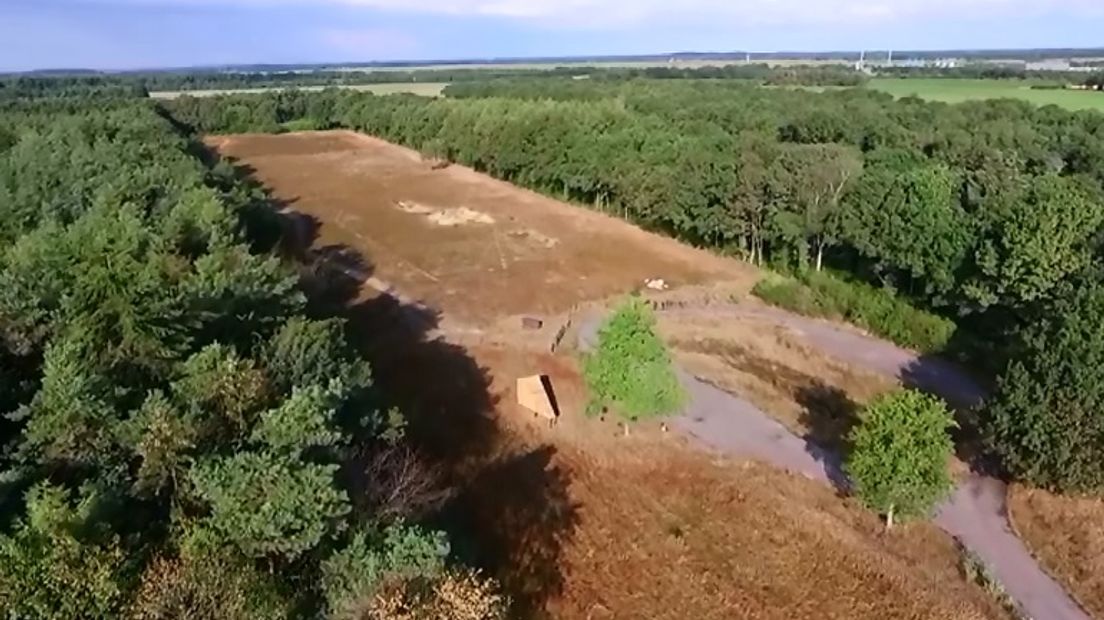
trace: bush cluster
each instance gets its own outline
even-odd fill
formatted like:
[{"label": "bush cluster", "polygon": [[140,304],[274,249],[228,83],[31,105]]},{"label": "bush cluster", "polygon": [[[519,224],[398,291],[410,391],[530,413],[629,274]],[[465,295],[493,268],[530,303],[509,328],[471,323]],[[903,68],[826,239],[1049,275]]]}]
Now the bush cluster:
[{"label": "bush cluster", "polygon": [[761,280],[753,290],[754,294],[768,303],[808,316],[845,320],[901,345],[925,353],[938,352],[945,349],[957,329],[955,323],[948,319],[915,307],[891,291],[823,272],[812,272],[795,279],[774,275]]}]

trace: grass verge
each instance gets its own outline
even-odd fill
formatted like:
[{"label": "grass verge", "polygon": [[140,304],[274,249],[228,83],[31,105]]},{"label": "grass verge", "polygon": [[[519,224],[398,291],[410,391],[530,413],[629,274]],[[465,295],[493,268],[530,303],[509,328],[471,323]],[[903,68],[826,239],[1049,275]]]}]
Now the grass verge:
[{"label": "grass verge", "polygon": [[1017,620],[1031,620],[1021,609],[989,566],[975,553],[959,543],[959,549],[961,556],[961,569],[967,582],[975,584],[987,593],[1013,618]]}]

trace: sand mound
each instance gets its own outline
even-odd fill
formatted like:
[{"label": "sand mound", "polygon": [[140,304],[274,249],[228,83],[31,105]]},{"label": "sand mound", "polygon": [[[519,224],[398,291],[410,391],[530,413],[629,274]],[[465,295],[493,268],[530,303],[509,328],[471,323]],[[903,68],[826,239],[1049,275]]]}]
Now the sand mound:
[{"label": "sand mound", "polygon": [[559,243],[559,239],[547,236],[537,231],[530,229],[519,229],[508,233],[510,237],[529,242],[547,249],[555,248]]}]

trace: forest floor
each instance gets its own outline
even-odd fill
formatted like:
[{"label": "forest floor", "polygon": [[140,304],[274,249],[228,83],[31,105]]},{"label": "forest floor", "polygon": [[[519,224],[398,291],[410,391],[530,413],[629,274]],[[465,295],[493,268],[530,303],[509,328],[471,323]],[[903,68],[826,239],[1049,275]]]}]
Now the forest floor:
[{"label": "forest floor", "polygon": [[[456,549],[500,577],[516,599],[518,617],[581,619],[618,618],[1006,618],[987,594],[963,578],[960,553],[952,540],[931,523],[914,523],[885,532],[877,517],[822,485],[762,464],[710,455],[654,422],[634,427],[627,437],[615,421],[584,417],[585,393],[574,356],[552,346],[584,303],[601,303],[640,288],[646,278],[661,278],[683,290],[729,298],[745,295],[758,276],[750,267],[647,233],[614,218],[542,197],[457,166],[438,169],[411,152],[355,133],[331,132],[262,136],[213,137],[208,142],[272,191],[300,244],[310,245],[316,273],[345,276],[339,294],[385,399],[409,414],[411,435],[448,468],[456,493],[442,520],[461,542]],[[685,363],[719,368],[716,381],[769,405],[796,430],[811,429],[810,402],[846,407],[892,385],[874,374],[854,371],[759,323],[664,317],[661,328]],[[535,420],[514,404],[514,379],[537,372],[550,376],[562,416],[555,429]],[[542,318],[543,329],[523,330],[520,316]]]}]

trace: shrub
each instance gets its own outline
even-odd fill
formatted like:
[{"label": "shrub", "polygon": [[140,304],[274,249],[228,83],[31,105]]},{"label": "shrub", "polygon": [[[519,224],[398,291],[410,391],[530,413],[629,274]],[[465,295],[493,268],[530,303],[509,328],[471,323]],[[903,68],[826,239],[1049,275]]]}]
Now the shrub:
[{"label": "shrub", "polygon": [[967,581],[980,587],[1015,620],[1030,620],[1023,612],[1016,601],[1007,591],[1004,585],[988,565],[974,552],[959,544],[960,564],[963,575]]},{"label": "shrub", "polygon": [[405,582],[394,582],[386,586],[363,606],[367,609],[359,610],[358,620],[506,620],[507,600],[500,594],[496,583],[470,571],[450,571],[439,578],[429,581],[419,579]]},{"label": "shrub", "polygon": [[814,272],[801,276],[800,280],[777,276],[771,276],[759,282],[753,290],[754,294],[768,303],[803,315],[845,320],[866,329],[899,345],[923,352],[936,352],[944,349],[956,331],[956,324],[948,319],[914,307],[888,290],[844,279],[826,272]]},{"label": "shrub", "polygon": [[894,516],[914,517],[926,515],[954,486],[947,464],[955,448],[947,430],[955,426],[952,415],[940,399],[915,391],[909,390],[883,396],[873,402],[860,413],[860,421],[849,438],[851,449],[844,466],[852,481],[855,494],[869,507],[886,515],[888,527],[892,527]]},{"label": "shrub", "polygon": [[189,555],[179,558],[159,558],[154,560],[144,573],[129,615],[132,620],[248,620],[287,617],[287,605],[270,577],[259,571],[248,561],[227,552],[212,551],[208,553]]},{"label": "shrub", "polygon": [[392,525],[381,531],[359,532],[352,536],[348,544],[322,563],[322,586],[331,618],[362,618],[364,607],[377,596],[384,585],[391,582],[434,578],[442,572],[449,548],[445,534],[401,525]]},{"label": "shrub", "polygon": [[75,506],[65,489],[46,484],[33,487],[27,494],[27,519],[17,523],[13,534],[0,536],[0,617],[67,620],[71,618],[115,618],[125,598],[125,558],[116,538],[112,535],[102,542],[94,540],[99,537],[85,530],[96,529],[90,514],[98,502],[95,496],[83,496]]},{"label": "shrub", "polygon": [[292,120],[286,121],[280,125],[282,131],[290,132],[309,131],[325,129],[325,124],[313,118],[301,118]]},{"label": "shrub", "polygon": [[987,443],[1012,474],[1033,484],[1058,491],[1075,492],[1100,492],[1104,487],[1104,378],[1104,326],[1100,319],[1104,314],[1104,289],[1092,286],[1053,304],[1041,320],[1027,326],[1019,336],[1018,352],[998,381],[998,389],[982,420]]},{"label": "shrub", "polygon": [[633,299],[620,306],[599,331],[599,340],[595,351],[584,359],[584,376],[591,395],[591,413],[609,404],[628,420],[673,413],[684,404],[686,396],[673,370],[668,352],[655,331],[655,318],[650,308],[641,300]]}]

